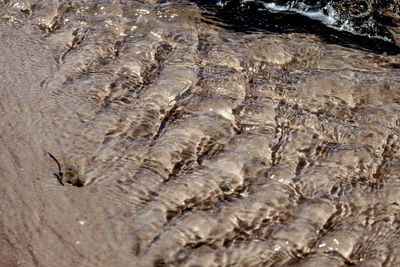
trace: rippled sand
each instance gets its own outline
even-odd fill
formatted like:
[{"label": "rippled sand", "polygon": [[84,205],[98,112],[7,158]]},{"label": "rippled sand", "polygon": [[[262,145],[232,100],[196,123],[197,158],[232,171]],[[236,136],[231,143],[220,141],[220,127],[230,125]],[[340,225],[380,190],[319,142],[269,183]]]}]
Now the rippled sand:
[{"label": "rippled sand", "polygon": [[[0,158],[0,266],[288,266],[339,266],[355,264],[366,266],[400,266],[400,179],[400,120],[400,56],[373,53],[322,42],[316,35],[294,33],[236,32],[209,22],[195,4],[181,1],[159,4],[154,1],[61,1],[0,1]],[[47,152],[51,153],[60,163],[65,174],[63,187],[52,174],[59,169]],[[77,180],[85,182],[83,187],[76,187],[69,183]]]}]

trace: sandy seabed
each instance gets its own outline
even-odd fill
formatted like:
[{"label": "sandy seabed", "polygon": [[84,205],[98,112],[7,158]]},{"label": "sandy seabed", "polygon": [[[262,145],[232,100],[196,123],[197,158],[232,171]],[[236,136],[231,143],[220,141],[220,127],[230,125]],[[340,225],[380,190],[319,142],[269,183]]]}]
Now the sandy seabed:
[{"label": "sandy seabed", "polygon": [[[231,30],[203,17],[201,9],[193,3],[183,2],[156,3],[132,1],[0,1],[0,266],[339,266],[357,264],[365,266],[400,266],[399,222],[400,184],[399,118],[400,114],[400,56],[375,53],[324,42],[312,34],[291,33],[241,32]],[[59,182],[54,173],[60,175],[56,161],[49,156],[49,151],[60,164],[63,174]]]}]

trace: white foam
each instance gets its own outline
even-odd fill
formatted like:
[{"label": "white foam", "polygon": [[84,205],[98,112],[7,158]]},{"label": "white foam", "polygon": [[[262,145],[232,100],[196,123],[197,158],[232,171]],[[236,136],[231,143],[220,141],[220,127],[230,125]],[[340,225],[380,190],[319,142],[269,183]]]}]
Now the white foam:
[{"label": "white foam", "polygon": [[225,3],[221,2],[223,1],[221,0],[217,2],[216,5],[216,6],[223,7],[225,6]]},{"label": "white foam", "polygon": [[337,21],[332,17],[330,16],[325,15],[322,11],[304,11],[310,9],[313,7],[306,5],[300,5],[301,9],[297,8],[292,8],[288,6],[279,6],[274,3],[263,3],[265,7],[269,10],[282,12],[283,11],[289,11],[297,13],[308,17],[312,19],[320,21],[325,24],[330,26],[334,26]]},{"label": "white foam", "polygon": [[[326,7],[326,11],[328,12],[328,16],[321,11],[306,11],[312,9],[312,7],[304,4],[299,4],[299,8],[294,8],[287,6],[280,6],[273,3],[263,3],[266,9],[273,11],[282,12],[294,12],[310,18],[316,20],[320,21],[327,26],[335,29],[341,31],[345,31],[351,33],[355,35],[363,36],[367,36],[367,37],[380,39],[387,42],[391,42],[390,38],[384,36],[365,34],[363,34],[354,30],[350,22],[351,21],[346,21],[339,26],[338,19],[336,19],[338,16],[337,12],[329,6]],[[244,1],[250,1],[246,0]]]}]

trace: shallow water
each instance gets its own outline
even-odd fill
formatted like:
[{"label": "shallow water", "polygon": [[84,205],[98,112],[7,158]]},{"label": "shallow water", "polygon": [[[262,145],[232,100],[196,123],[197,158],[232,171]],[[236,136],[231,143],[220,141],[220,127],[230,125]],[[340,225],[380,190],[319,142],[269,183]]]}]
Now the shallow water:
[{"label": "shallow water", "polygon": [[[400,135],[400,56],[375,53],[325,42],[313,34],[235,31],[203,16],[204,11],[194,3],[182,1],[159,3],[155,1],[95,1],[33,2],[35,1],[0,1],[0,79],[0,175],[1,181],[0,262],[2,266],[272,266],[337,266],[357,264],[368,266],[395,266],[400,264],[399,222],[400,186],[399,180],[400,154],[398,139]],[[63,176],[64,187],[52,174],[59,169],[47,152],[51,153],[70,174]],[[77,178],[86,184],[77,188],[67,182]]]}]

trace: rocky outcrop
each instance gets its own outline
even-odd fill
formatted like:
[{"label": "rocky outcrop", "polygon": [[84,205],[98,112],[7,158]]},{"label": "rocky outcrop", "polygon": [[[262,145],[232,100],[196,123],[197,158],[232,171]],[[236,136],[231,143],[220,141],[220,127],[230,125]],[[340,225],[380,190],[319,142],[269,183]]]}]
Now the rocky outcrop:
[{"label": "rocky outcrop", "polygon": [[275,8],[277,9],[282,8],[314,17],[317,12],[317,19],[321,19],[324,23],[336,29],[367,36],[371,38],[378,38],[390,42],[394,42],[392,35],[386,27],[398,21],[399,15],[399,5],[398,1],[357,0],[355,1],[346,0],[342,1],[265,1],[265,7],[273,10]]},{"label": "rocky outcrop", "polygon": [[[277,21],[274,18],[278,13],[280,20],[282,15],[297,15],[305,16],[314,21],[320,21],[327,27],[376,40],[380,40],[390,43],[396,43],[396,39],[393,35],[391,28],[399,26],[400,16],[400,2],[397,0],[380,1],[376,0],[349,0],[333,1],[297,0],[293,1],[283,0],[247,1],[242,0],[229,0],[223,1],[215,2],[215,6],[219,7],[217,13],[222,14],[228,13],[230,18],[254,25],[261,26],[265,26],[269,29],[277,26],[270,25]],[[287,28],[296,28],[305,23],[296,18],[285,19],[293,21],[290,26],[279,27],[280,30]],[[210,5],[208,0],[208,6]]]}]

